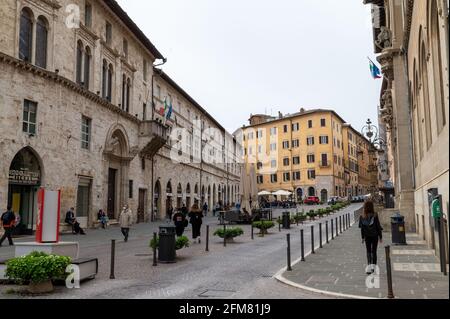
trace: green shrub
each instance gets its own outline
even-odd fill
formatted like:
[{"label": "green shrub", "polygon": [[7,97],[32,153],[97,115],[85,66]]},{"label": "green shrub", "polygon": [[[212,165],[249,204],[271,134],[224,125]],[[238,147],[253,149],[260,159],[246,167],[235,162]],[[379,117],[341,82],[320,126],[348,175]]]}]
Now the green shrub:
[{"label": "green shrub", "polygon": [[[181,248],[189,247],[190,241],[189,243],[189,239],[185,236],[179,236],[181,237],[177,237],[175,244],[175,249],[178,250],[183,249]],[[159,237],[156,237],[156,243],[154,238],[152,238],[149,245],[152,249],[160,247],[159,246]]]},{"label": "green shrub", "polygon": [[28,282],[38,283],[53,279],[61,279],[65,277],[66,270],[67,266],[71,264],[71,257],[51,255],[41,252],[33,252],[28,255],[11,259],[6,264],[7,268],[5,273],[6,277],[21,283]]},{"label": "green shrub", "polygon": [[275,223],[272,221],[256,221],[254,222],[253,223],[253,227],[257,228],[258,229],[264,228],[265,229],[269,229],[275,227]]},{"label": "green shrub", "polygon": [[242,228],[236,227],[234,228],[227,228],[225,232],[223,228],[220,228],[215,231],[213,235],[222,238],[224,238],[224,232],[226,238],[232,238],[240,236],[244,234],[244,232]]},{"label": "green shrub", "polygon": [[317,215],[315,211],[314,210],[310,210],[307,214],[308,217],[312,220],[314,220]]}]

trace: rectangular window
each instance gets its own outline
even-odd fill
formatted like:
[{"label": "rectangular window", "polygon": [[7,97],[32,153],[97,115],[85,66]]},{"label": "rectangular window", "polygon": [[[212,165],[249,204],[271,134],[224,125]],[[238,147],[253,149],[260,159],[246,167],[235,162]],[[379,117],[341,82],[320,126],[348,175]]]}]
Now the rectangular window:
[{"label": "rectangular window", "polygon": [[261,154],[262,152],[262,145],[258,145],[258,153]]},{"label": "rectangular window", "polygon": [[253,155],[253,149],[250,145],[249,149],[248,153],[249,151],[249,155]]},{"label": "rectangular window", "polygon": [[312,120],[308,120],[308,128],[312,128],[313,126],[313,121]]},{"label": "rectangular window", "polygon": [[261,130],[258,130],[258,138],[262,138],[263,136],[263,130],[259,129]]},{"label": "rectangular window", "polygon": [[337,140],[337,147],[340,148],[341,148],[341,145],[340,140]]},{"label": "rectangular window", "polygon": [[277,183],[277,174],[271,174],[271,183]]},{"label": "rectangular window", "polygon": [[307,137],[307,145],[314,145],[314,137]]},{"label": "rectangular window", "polygon": [[307,157],[307,163],[314,163],[315,161],[315,155],[313,154],[308,154]]},{"label": "rectangular window", "polygon": [[278,128],[274,127],[270,129],[270,135],[273,136],[277,135],[277,129]]},{"label": "rectangular window", "polygon": [[36,123],[37,107],[37,103],[27,100],[24,101],[23,118],[23,132],[24,132],[31,135],[36,135]]},{"label": "rectangular window", "polygon": [[271,160],[271,168],[276,168],[277,166],[277,161],[275,160]]},{"label": "rectangular window", "polygon": [[141,160],[141,169],[144,170],[145,170],[146,166],[146,161],[145,157],[142,157]]},{"label": "rectangular window", "polygon": [[292,131],[295,132],[299,131],[299,123],[296,123],[292,124]]},{"label": "rectangular window", "polygon": [[292,143],[292,148],[298,148],[299,146],[299,140],[297,139],[295,140],[293,140]]},{"label": "rectangular window", "polygon": [[308,170],[308,179],[312,180],[316,178],[315,170]]},{"label": "rectangular window", "polygon": [[328,144],[329,140],[328,136],[320,136],[320,144]]},{"label": "rectangular window", "polygon": [[155,93],[155,97],[157,97],[160,101],[161,99],[161,88],[158,84],[156,87]]},{"label": "rectangular window", "polygon": [[283,161],[283,165],[285,166],[289,166],[290,161],[289,158],[284,158]]},{"label": "rectangular window", "polygon": [[146,103],[143,103],[143,121],[146,121],[147,119],[147,107]]},{"label": "rectangular window", "polygon": [[283,141],[283,149],[289,149],[289,141]]},{"label": "rectangular window", "polygon": [[87,150],[90,148],[91,132],[91,119],[88,118],[84,116],[82,116],[81,133],[81,146],[82,148]]},{"label": "rectangular window", "polygon": [[285,172],[284,174],[283,172],[283,181],[286,182],[290,181],[290,174],[289,172]]},{"label": "rectangular window", "polygon": [[301,178],[300,171],[296,171],[294,172],[293,173],[293,180],[296,181],[300,180]]},{"label": "rectangular window", "polygon": [[293,157],[293,165],[299,165],[300,163],[300,157]]},{"label": "rectangular window", "polygon": [[147,76],[148,70],[148,63],[146,59],[144,57],[143,64],[143,77],[144,81],[148,81],[147,80],[148,74]]},{"label": "rectangular window", "polygon": [[283,128],[283,132],[286,133],[288,132],[288,125],[284,125]]},{"label": "rectangular window", "polygon": [[106,43],[109,45],[111,45],[112,41],[112,25],[108,22],[106,22],[105,37]]},{"label": "rectangular window", "polygon": [[133,197],[133,180],[129,180],[129,198],[132,199]]},{"label": "rectangular window", "polygon": [[264,180],[263,179],[263,175],[258,175],[257,178],[257,183],[259,184],[263,184]]},{"label": "rectangular window", "polygon": [[321,119],[321,127],[326,127],[326,119]]},{"label": "rectangular window", "polygon": [[92,26],[92,6],[90,4],[86,4],[85,7],[85,26],[89,28],[93,27]]},{"label": "rectangular window", "polygon": [[270,150],[272,151],[276,151],[277,149],[277,144],[275,143],[271,143],[270,146]]},{"label": "rectangular window", "polygon": [[327,154],[322,154],[321,157],[321,166],[324,167],[328,167],[329,165],[328,161],[328,157]]}]

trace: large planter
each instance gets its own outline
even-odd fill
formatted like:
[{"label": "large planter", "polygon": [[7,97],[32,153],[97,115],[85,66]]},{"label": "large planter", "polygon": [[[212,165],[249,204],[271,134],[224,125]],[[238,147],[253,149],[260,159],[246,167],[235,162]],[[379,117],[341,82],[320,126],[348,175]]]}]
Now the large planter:
[{"label": "large planter", "polygon": [[51,280],[45,280],[47,281],[37,282],[30,282],[28,286],[28,292],[32,294],[41,294],[50,293],[54,291],[54,288]]}]

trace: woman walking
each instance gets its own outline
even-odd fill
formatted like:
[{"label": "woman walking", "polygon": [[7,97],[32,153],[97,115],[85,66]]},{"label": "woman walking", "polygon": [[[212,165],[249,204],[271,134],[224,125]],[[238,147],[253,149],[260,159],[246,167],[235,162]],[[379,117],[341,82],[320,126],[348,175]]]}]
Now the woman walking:
[{"label": "woman walking", "polygon": [[194,241],[198,238],[198,243],[202,242],[201,241],[200,236],[201,236],[200,232],[202,223],[202,220],[203,216],[202,211],[196,203],[192,206],[190,213],[189,214],[190,222],[192,225],[192,237]]},{"label": "woman walking", "polygon": [[375,272],[375,267],[377,264],[377,254],[378,242],[382,243],[382,229],[378,216],[374,210],[374,205],[372,201],[367,201],[364,203],[363,212],[359,221],[359,228],[361,228],[362,243],[366,245],[367,258],[368,262],[368,266],[366,269],[366,274],[371,274]]}]

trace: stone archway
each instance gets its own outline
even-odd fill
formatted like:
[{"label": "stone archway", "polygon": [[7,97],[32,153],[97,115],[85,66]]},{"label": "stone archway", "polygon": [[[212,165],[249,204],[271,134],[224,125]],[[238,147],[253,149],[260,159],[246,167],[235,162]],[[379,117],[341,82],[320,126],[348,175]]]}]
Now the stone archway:
[{"label": "stone archway", "polygon": [[154,190],[154,207],[156,210],[155,218],[156,217],[158,216],[158,212],[160,215],[161,207],[161,197],[162,199],[161,190],[161,185],[159,180],[155,183]]},{"label": "stone archway", "polygon": [[186,190],[186,206],[188,209],[189,211],[191,208],[191,187],[189,183],[187,183]]},{"label": "stone archway", "polygon": [[328,191],[326,189],[322,189],[320,195],[321,193],[320,197],[321,195],[321,202],[326,203],[327,203],[328,199]]},{"label": "stone archway", "polygon": [[182,205],[183,195],[182,186],[180,182],[177,187],[177,207],[175,208],[180,209],[181,209]]},{"label": "stone archway", "polygon": [[309,187],[308,190],[308,196],[316,196],[315,188],[313,187]]},{"label": "stone archway", "polygon": [[[173,193],[171,181],[169,181],[166,186],[166,203],[165,208],[166,206],[166,211],[168,210],[169,206],[173,207]],[[167,213],[166,214],[167,216]]]},{"label": "stone archway", "polygon": [[[128,204],[128,194],[129,182],[128,175],[130,163],[137,154],[137,150],[131,150],[130,148],[128,136],[124,127],[119,124],[115,124],[108,132],[105,146],[103,154],[106,158],[105,176],[107,177],[104,187],[107,191],[103,193],[107,194],[106,200],[107,214],[110,219],[115,219],[119,216],[120,209],[123,205]],[[132,208],[133,212],[137,210]]]},{"label": "stone archway", "polygon": [[298,188],[296,191],[297,200],[299,201],[303,200],[303,190],[302,188]]},{"label": "stone archway", "polygon": [[35,150],[30,147],[25,147],[16,153],[10,165],[9,172],[9,178],[7,204],[12,206],[12,210],[20,215],[20,221],[15,230],[15,233],[31,235],[37,219],[37,192],[43,180],[43,166],[41,158]]},{"label": "stone archway", "polygon": [[217,199],[216,186],[217,185],[213,184],[213,192],[212,190],[213,194],[212,192],[213,196],[213,200],[212,198],[213,202],[213,205],[216,205],[217,203]]},{"label": "stone archway", "polygon": [[207,197],[208,210],[212,210],[212,200],[211,191],[211,187],[209,184],[208,188]]}]

